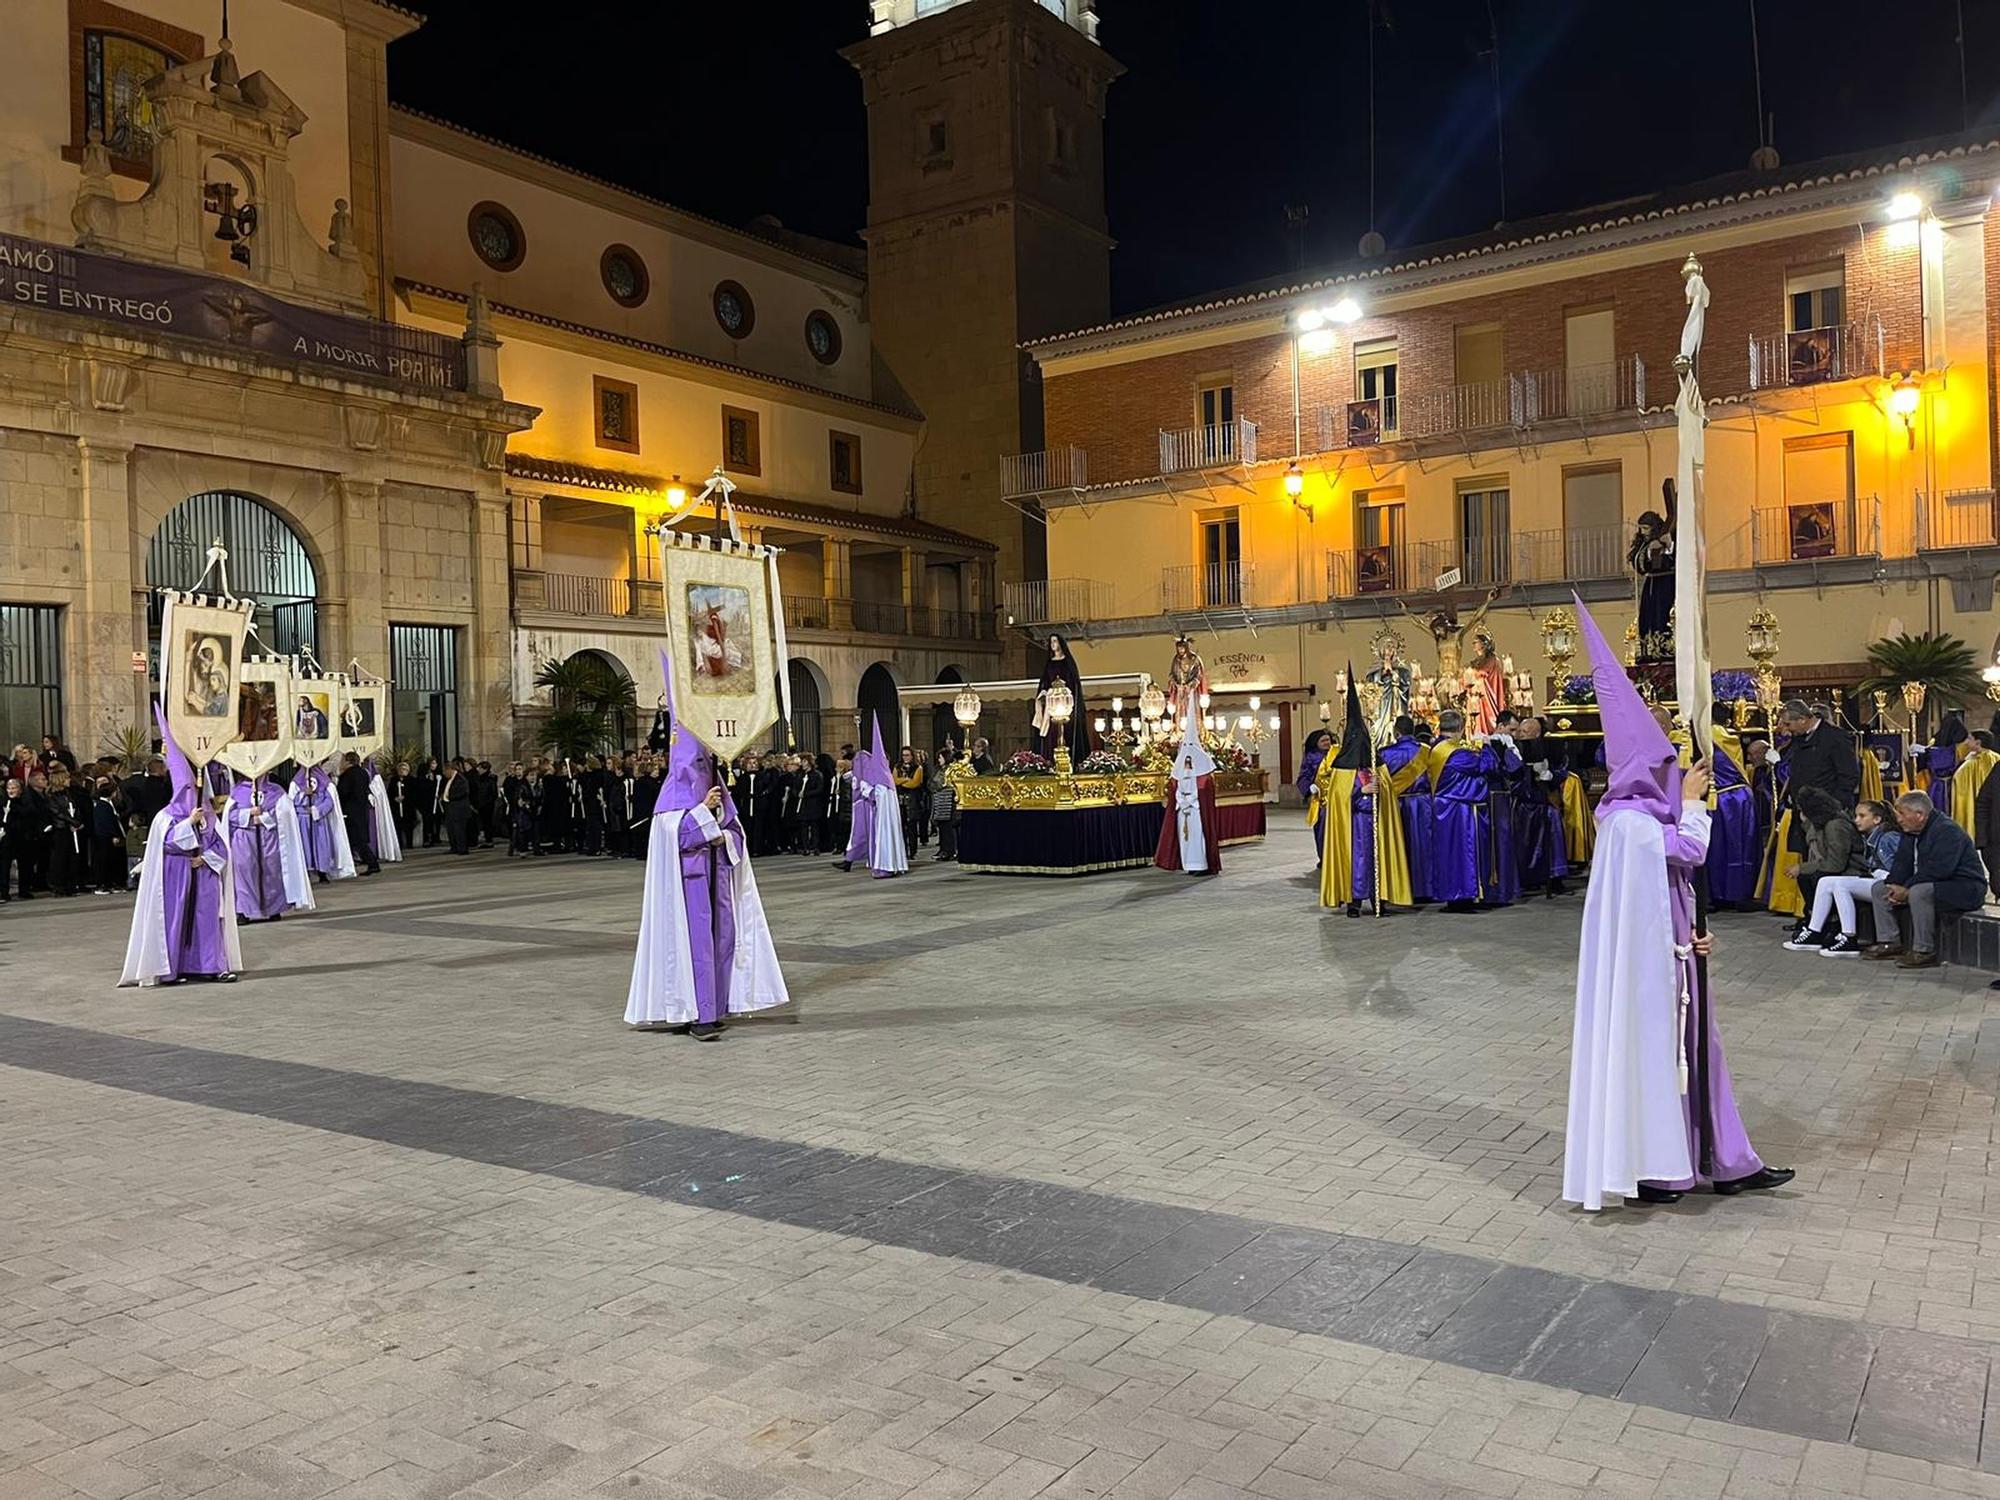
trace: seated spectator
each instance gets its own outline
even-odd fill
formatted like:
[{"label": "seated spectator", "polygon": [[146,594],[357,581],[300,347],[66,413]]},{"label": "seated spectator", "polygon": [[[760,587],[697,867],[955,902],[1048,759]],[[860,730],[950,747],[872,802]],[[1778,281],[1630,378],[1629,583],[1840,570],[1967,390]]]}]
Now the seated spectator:
[{"label": "seated spectator", "polygon": [[[1824,957],[1845,958],[1858,957],[1862,947],[1858,938],[1858,900],[1872,899],[1873,882],[1887,877],[1903,838],[1891,821],[1891,809],[1883,802],[1868,800],[1858,806],[1853,819],[1861,839],[1867,874],[1824,875],[1817,881],[1812,909],[1803,934],[1784,945],[1796,951],[1815,949]],[[1837,913],[1838,927],[1829,924]]]},{"label": "seated spectator", "polygon": [[[1986,888],[1986,872],[1970,836],[1920,792],[1907,792],[1895,799],[1894,816],[1904,837],[1885,878],[1874,881],[1871,890],[1878,940],[1862,956],[1877,960],[1895,959],[1901,969],[1936,967],[1939,924],[1942,920],[1980,908]],[[1907,937],[1899,941],[1894,936],[1907,921]]]},{"label": "seated spectator", "polygon": [[1819,787],[1800,787],[1794,799],[1795,812],[1806,825],[1807,853],[1791,863],[1787,871],[1796,880],[1808,913],[1796,923],[1784,946],[1792,951],[1819,950],[1834,936],[1822,931],[1823,915],[1816,921],[1812,915],[1819,885],[1830,878],[1871,876],[1864,839],[1854,820],[1832,795]]}]

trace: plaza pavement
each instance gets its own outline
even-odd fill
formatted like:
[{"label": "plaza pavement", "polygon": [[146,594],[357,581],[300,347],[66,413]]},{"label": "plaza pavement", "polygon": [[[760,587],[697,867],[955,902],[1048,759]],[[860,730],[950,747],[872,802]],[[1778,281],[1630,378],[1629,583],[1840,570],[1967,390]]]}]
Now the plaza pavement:
[{"label": "plaza pavement", "polygon": [[1728,1055],[1754,1141],[1800,1176],[1785,1192],[1586,1217],[1557,1203],[1577,896],[1479,916],[1351,920],[1315,911],[1305,834],[1286,826],[1207,883],[1142,871],[1071,882],[976,877],[926,863],[894,883],[790,859],[759,866],[798,1012],[705,1046],[621,1027],[640,874],[632,863],[418,856],[380,878],[321,890],[322,912],[246,931],[243,984],[117,991],[125,899],[41,901],[0,911],[0,1500],[48,1496],[890,1497],[1496,1495],[1999,1495],[2000,1428],[1988,1393],[2000,1303],[1992,1163],[2000,1023],[1981,974],[1913,974],[1783,953],[1770,917],[1725,917],[1716,967]]}]

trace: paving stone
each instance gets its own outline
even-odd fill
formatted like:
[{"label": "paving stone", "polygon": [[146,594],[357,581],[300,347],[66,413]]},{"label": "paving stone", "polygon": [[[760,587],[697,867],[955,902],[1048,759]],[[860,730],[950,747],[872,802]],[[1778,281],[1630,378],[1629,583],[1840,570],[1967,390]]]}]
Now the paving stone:
[{"label": "paving stone", "polygon": [[1832,1320],[1779,1312],[1773,1317],[1770,1333],[1732,1414],[1740,1421],[1804,1437],[1843,1443],[1849,1439],[1874,1352],[1876,1334],[1870,1329]]},{"label": "paving stone", "polygon": [[1853,1431],[1854,1441],[1861,1446],[1904,1457],[1971,1466],[1978,1462],[1990,1364],[1987,1353],[1955,1342],[1902,1330],[1883,1332],[1862,1393]]},{"label": "paving stone", "polygon": [[1733,1411],[1770,1333],[1771,1315],[1758,1308],[1693,1298],[1675,1308],[1620,1391],[1622,1400],[1706,1417],[1726,1417]]}]

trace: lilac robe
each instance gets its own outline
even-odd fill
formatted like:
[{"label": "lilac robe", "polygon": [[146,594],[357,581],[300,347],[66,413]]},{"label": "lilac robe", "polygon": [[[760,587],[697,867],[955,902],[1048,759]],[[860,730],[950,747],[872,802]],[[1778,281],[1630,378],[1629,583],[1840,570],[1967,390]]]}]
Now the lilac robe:
[{"label": "lilac robe", "polygon": [[[1431,900],[1429,872],[1432,842],[1433,803],[1428,775],[1420,771],[1415,780],[1397,799],[1405,837],[1413,900],[1420,902]],[[1384,747],[1379,757],[1384,773],[1393,777],[1399,775],[1410,763],[1424,755],[1425,747],[1413,738],[1401,738]]]},{"label": "lilac robe", "polygon": [[197,831],[189,814],[176,808],[163,845],[162,890],[168,972],[160,978],[168,983],[192,975],[216,975],[231,971],[223,933],[224,880],[218,865],[226,868],[231,850],[212,811]]},{"label": "lilac robe", "polygon": [[1734,757],[1718,744],[1712,746],[1711,762],[1716,796],[1706,863],[1712,901],[1732,904],[1750,901],[1755,891],[1763,845],[1756,795]]},{"label": "lilac robe", "polygon": [[[1695,1176],[1651,1185],[1684,1192],[1709,1181],[1738,1179],[1762,1171],[1763,1163],[1752,1147],[1740,1117],[1713,1010],[1712,995],[1700,989],[1700,974],[1693,955],[1676,960],[1691,997],[1683,1039],[1690,1068],[1689,1092],[1682,1097],[1682,1110]],[[1674,938],[1677,950],[1687,950],[1692,940],[1695,904],[1691,873],[1705,863],[1709,851],[1700,838],[1690,836],[1684,826],[1665,829],[1666,858]],[[1696,1099],[1693,1080],[1701,1027],[1707,1034],[1706,1091],[1712,1138],[1710,1171],[1702,1172],[1692,1109]]]},{"label": "lilac robe", "polygon": [[[267,920],[282,914],[288,906],[283,870],[276,809],[284,794],[268,781],[260,777],[254,782],[239,782],[232,792],[234,807],[230,815],[230,855],[234,868],[235,905],[239,918],[252,921]],[[252,819],[259,814],[267,821],[258,824]]]},{"label": "lilac robe", "polygon": [[[732,883],[718,866],[728,861],[722,842],[708,839],[708,827],[690,811],[679,825],[680,866],[698,1022],[712,1023],[729,1016],[729,981],[736,945]],[[732,804],[725,802],[724,817],[707,826],[721,826],[742,833]]]},{"label": "lilac robe", "polygon": [[337,872],[337,860],[331,819],[340,816],[330,782],[322,771],[309,767],[294,778],[292,794],[298,813],[301,838],[309,871],[331,877]]}]

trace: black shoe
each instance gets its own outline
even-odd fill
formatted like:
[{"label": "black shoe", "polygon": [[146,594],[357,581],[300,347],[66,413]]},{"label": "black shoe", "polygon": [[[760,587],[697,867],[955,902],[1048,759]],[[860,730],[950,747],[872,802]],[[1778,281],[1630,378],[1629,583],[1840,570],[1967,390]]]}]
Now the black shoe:
[{"label": "black shoe", "polygon": [[1567,894],[1567,887],[1564,879],[1558,877],[1551,880],[1547,888],[1547,895],[1551,898]]},{"label": "black shoe", "polygon": [[1637,1188],[1634,1201],[1644,1204],[1670,1204],[1680,1201],[1684,1195],[1681,1191],[1640,1184]]},{"label": "black shoe", "polygon": [[688,1034],[695,1040],[702,1042],[714,1042],[720,1040],[720,1029],[715,1023],[696,1023],[689,1028]]},{"label": "black shoe", "polygon": [[1449,913],[1460,914],[1470,914],[1476,911],[1476,902],[1468,900],[1457,900],[1447,902],[1444,909]]},{"label": "black shoe", "polygon": [[1824,950],[1833,940],[1833,935],[1812,931],[1800,926],[1782,945],[1786,950],[1802,952]]},{"label": "black shoe", "polygon": [[1820,949],[1820,956],[1830,958],[1857,958],[1860,954],[1860,945],[1855,937],[1847,934],[1836,934]]},{"label": "black shoe", "polygon": [[1361,913],[1358,903],[1352,902],[1346,904],[1345,911],[1346,917],[1358,919]]},{"label": "black shoe", "polygon": [[1764,1167],[1757,1172],[1741,1178],[1730,1180],[1719,1180],[1714,1183],[1714,1190],[1718,1195],[1733,1196],[1748,1191],[1767,1190],[1781,1186],[1793,1180],[1795,1173],[1793,1169]]},{"label": "black shoe", "polygon": [[843,872],[851,871],[852,867],[852,861],[837,861],[833,867]]},{"label": "black shoe", "polygon": [[323,872],[315,872],[315,878],[317,883],[321,885],[325,885],[329,883],[329,876]]}]

